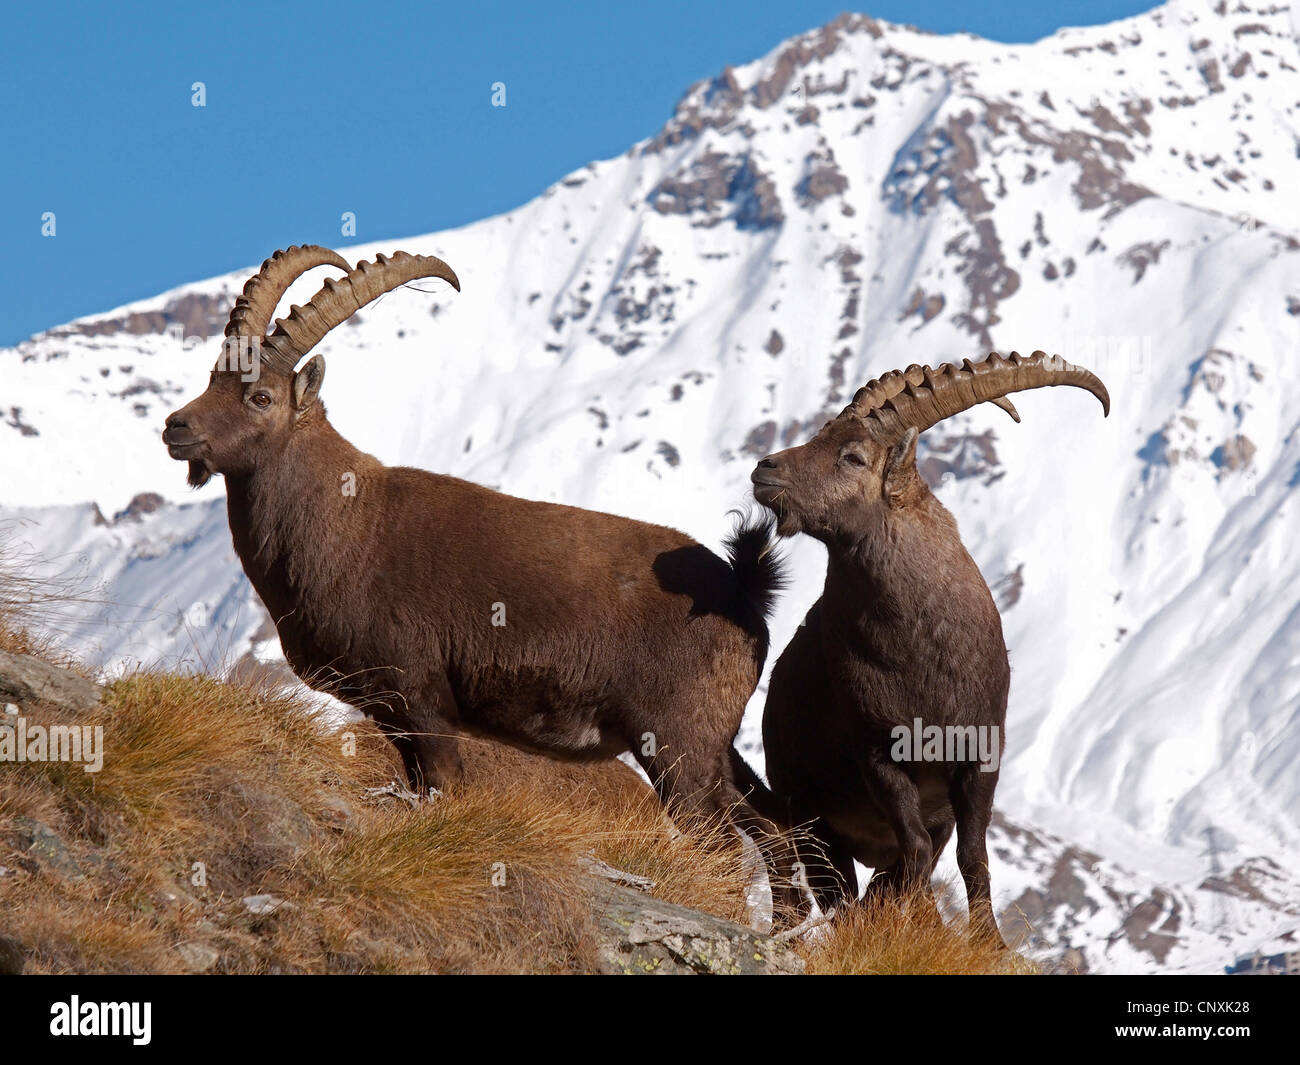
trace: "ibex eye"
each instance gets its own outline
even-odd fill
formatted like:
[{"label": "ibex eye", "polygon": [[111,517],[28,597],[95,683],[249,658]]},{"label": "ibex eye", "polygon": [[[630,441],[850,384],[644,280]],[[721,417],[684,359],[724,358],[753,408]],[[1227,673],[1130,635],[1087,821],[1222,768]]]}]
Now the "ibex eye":
[{"label": "ibex eye", "polygon": [[260,408],[264,408],[270,405],[272,401],[270,395],[264,392],[257,392],[251,397],[251,401]]},{"label": "ibex eye", "polygon": [[842,455],[842,459],[846,464],[857,467],[864,467],[867,463],[862,456],[856,452],[846,452]]}]

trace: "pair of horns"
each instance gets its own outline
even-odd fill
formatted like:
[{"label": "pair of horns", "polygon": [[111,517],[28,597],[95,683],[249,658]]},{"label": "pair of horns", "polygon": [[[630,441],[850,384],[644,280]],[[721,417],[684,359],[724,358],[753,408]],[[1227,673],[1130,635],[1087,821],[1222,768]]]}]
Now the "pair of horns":
[{"label": "pair of horns", "polygon": [[[226,337],[258,337],[262,344],[262,366],[291,375],[297,364],[325,335],[365,305],[404,283],[424,277],[440,277],[460,291],[459,279],[449,265],[436,257],[413,255],[398,251],[391,257],[379,254],[374,264],[363,260],[353,269],[339,253],[317,245],[302,245],[275,252],[246,284],[232,309],[225,331]],[[274,309],[290,285],[305,272],[327,264],[345,270],[345,277],[327,280],[306,306],[293,305],[288,316],[277,320],[272,335],[265,336]]]},{"label": "pair of horns", "polygon": [[861,387],[838,417],[861,419],[881,442],[891,444],[900,441],[911,427],[922,432],[943,420],[983,402],[995,403],[1019,423],[1020,416],[1007,396],[1014,392],[1049,386],[1068,385],[1083,388],[1097,397],[1108,417],[1111,399],[1102,381],[1090,371],[1039,350],[1026,357],[1013,351],[1008,358],[992,352],[979,364],[965,359],[960,367],[948,363],[936,368],[914,364],[903,371],[891,371]]}]

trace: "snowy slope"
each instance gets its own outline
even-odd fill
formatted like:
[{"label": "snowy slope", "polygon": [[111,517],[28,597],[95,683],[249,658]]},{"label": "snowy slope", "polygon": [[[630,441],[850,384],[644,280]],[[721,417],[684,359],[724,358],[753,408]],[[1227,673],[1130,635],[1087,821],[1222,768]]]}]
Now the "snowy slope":
[{"label": "snowy slope", "polygon": [[[676,526],[716,545],[757,457],[806,437],[866,379],[893,367],[1044,347],[1098,371],[1114,397],[1108,421],[1086,394],[1054,389],[1018,397],[1022,426],[993,408],[968,412],[925,435],[922,463],[999,598],[1014,669],[993,883],[1003,904],[1024,910],[1051,951],[1078,950],[1090,969],[1213,969],[1300,926],[1300,591],[1300,197],[1300,11],[1176,0],[1142,16],[1017,47],[846,16],[690,88],[661,132],[617,159],[587,165],[518,210],[458,230],[344,251],[353,260],[396,247],[442,256],[459,272],[462,294],[433,281],[394,292],[327,337],[325,400],[340,432],[386,461],[423,465],[522,495],[608,510]],[[193,495],[158,440],[164,416],[202,388],[243,270],[64,326],[0,353],[0,512],[56,570],[98,588],[68,636],[111,668],[139,660],[211,666],[276,649],[230,547],[219,480]],[[790,544],[796,579],[773,626],[779,649],[820,590],[824,555],[814,543]],[[747,747],[756,755],[761,689],[745,726]],[[283,305],[310,297],[326,270],[292,288]]]}]

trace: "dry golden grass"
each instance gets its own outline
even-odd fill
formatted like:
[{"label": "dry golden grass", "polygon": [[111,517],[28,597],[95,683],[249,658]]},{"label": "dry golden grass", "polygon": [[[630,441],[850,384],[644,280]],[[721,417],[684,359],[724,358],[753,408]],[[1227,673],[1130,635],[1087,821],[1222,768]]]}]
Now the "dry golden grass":
[{"label": "dry golden grass", "polygon": [[[326,728],[310,703],[262,681],[142,672],[111,684],[99,709],[74,721],[50,706],[23,706],[27,722],[103,726],[105,760],[98,774],[58,761],[0,768],[0,936],[17,938],[30,972],[463,972],[578,973],[594,970],[595,946],[588,856],[653,881],[658,898],[743,922],[748,869],[717,825],[677,831],[650,790],[624,765],[573,767],[476,740],[463,741],[467,779],[436,801],[411,804],[370,792],[402,777],[394,749],[368,721]],[[1023,972],[1032,968],[910,908],[856,908],[800,948],[812,973]],[[73,664],[23,629],[40,589],[10,585],[0,596],[0,649]],[[273,913],[252,912],[243,899],[269,894],[284,902]]]},{"label": "dry golden grass", "polygon": [[822,926],[800,947],[809,975],[1032,975],[1040,973],[1039,967],[1019,954],[999,948],[991,937],[975,934],[963,922],[944,921],[930,901],[914,896],[906,899],[868,899],[841,912],[831,924]]},{"label": "dry golden grass", "polygon": [[[307,702],[274,690],[198,676],[140,673],[111,684],[101,707],[75,724],[104,727],[104,768],[87,774],[79,764],[50,762],[0,768],[0,863],[13,871],[0,879],[0,929],[19,939],[32,972],[180,972],[195,944],[219,954],[215,970],[231,972],[585,972],[595,967],[588,855],[655,880],[657,896],[733,918],[743,916],[744,871],[738,847],[715,848],[717,830],[680,834],[670,827],[652,793],[624,766],[589,771],[506,750],[488,758],[466,741],[467,780],[448,795],[416,806],[366,792],[401,777],[392,746],[367,721],[326,729]],[[287,904],[271,914],[249,913],[244,897],[270,893]],[[73,723],[52,707],[23,707],[28,723]],[[34,823],[53,832],[54,858],[30,844]]]}]

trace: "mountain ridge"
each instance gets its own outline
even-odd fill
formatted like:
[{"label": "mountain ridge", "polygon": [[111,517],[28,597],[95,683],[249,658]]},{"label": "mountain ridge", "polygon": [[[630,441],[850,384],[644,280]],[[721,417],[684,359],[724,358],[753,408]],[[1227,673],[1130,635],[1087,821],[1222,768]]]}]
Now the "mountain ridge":
[{"label": "mountain ridge", "polygon": [[[1266,945],[1297,926],[1300,785],[1286,771],[1300,750],[1300,668],[1294,490],[1300,482],[1300,404],[1286,385],[1300,342],[1300,204],[1281,192],[1296,181],[1300,85],[1296,11],[1176,0],[1141,16],[1020,45],[924,34],[862,16],[846,16],[690,87],[661,131],[618,157],[579,168],[521,208],[453,231],[343,249],[351,261],[400,246],[449,260],[465,283],[461,295],[433,284],[391,294],[327,338],[326,403],[340,432],[386,461],[416,464],[517,493],[662,522],[718,545],[756,458],[806,437],[864,381],[894,367],[1040,347],[1099,372],[1116,401],[1109,421],[1061,390],[1024,396],[1020,427],[997,411],[973,410],[925,434],[920,462],[999,599],[1013,664],[1007,762],[998,802],[1019,831],[1057,840],[1045,865],[1009,830],[993,883],[1005,905],[1038,890],[1070,846],[1114,865],[1120,903],[1098,888],[1095,915],[1080,924],[1069,901],[1044,905],[1046,942],[1086,952],[1089,966],[1203,967]],[[238,271],[74,322],[0,353],[1,515],[26,523],[24,536],[62,572],[97,579],[115,608],[87,611],[67,635],[112,667],[142,656],[194,663],[278,652],[230,548],[217,482],[191,498],[156,437],[164,416],[202,388],[225,312],[249,271]],[[815,544],[790,543],[795,579],[772,626],[780,649],[819,590],[823,557]],[[1164,922],[1178,903],[1178,928],[1162,957],[1131,946],[1123,926],[1159,889]],[[1263,860],[1283,870],[1259,900],[1202,886],[1257,876]],[[144,492],[167,501],[136,519],[96,526],[88,501],[115,515]],[[741,739],[755,758],[760,689]],[[282,306],[310,297],[319,273],[291,288]],[[88,424],[113,446],[85,448]]]}]

